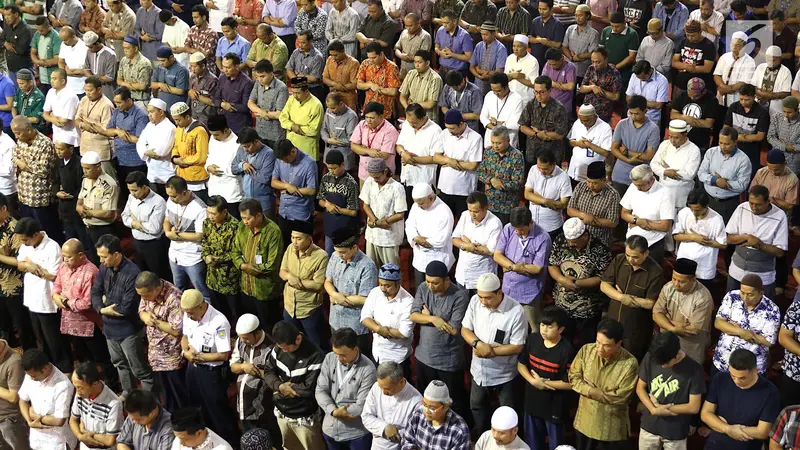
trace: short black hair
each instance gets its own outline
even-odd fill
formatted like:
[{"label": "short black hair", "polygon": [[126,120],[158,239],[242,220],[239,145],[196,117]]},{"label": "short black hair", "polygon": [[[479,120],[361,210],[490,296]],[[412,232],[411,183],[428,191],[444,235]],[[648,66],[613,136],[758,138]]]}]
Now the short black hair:
[{"label": "short black hair", "polygon": [[[458,18],[458,16],[454,10],[452,9],[446,9],[441,13],[441,17],[443,18],[447,18],[452,20]],[[451,73],[453,72],[449,72],[447,73]]]},{"label": "short black hair", "polygon": [[785,19],[785,14],[782,10],[778,9],[776,9],[769,14],[769,19],[774,20],[784,21]]},{"label": "short black hair", "polygon": [[161,285],[162,281],[160,277],[153,272],[149,271],[141,271],[135,280],[135,289],[143,289],[149,291],[157,288]]},{"label": "short black hair", "polygon": [[624,329],[622,324],[618,321],[614,319],[608,318],[603,320],[598,324],[597,331],[598,333],[602,334],[616,343],[622,341],[624,334]]},{"label": "short black hair", "polygon": [[297,33],[297,37],[304,36],[308,41],[313,42],[314,38],[313,33],[311,29],[306,29],[308,30],[304,30]]},{"label": "short black hair", "polygon": [[415,53],[414,57],[419,57],[426,61],[430,63],[432,58],[431,52],[427,50],[420,50]]},{"label": "short black hair", "polygon": [[721,131],[720,132],[720,136],[725,136],[729,137],[732,141],[737,142],[739,134],[738,130],[732,127],[723,127]]},{"label": "short black hair", "polygon": [[124,101],[125,101],[132,98],[131,96],[131,92],[129,88],[124,86],[122,86],[117,88],[114,92],[114,96],[119,96],[123,102]]},{"label": "short black hair", "polygon": [[124,403],[124,409],[129,415],[134,413],[143,416],[149,415],[151,413],[159,406],[157,398],[152,392],[141,389],[136,389],[129,394]]},{"label": "short black hair", "polygon": [[623,12],[621,11],[614,11],[611,15],[609,20],[610,24],[623,23],[625,22],[625,16]]},{"label": "short black hair", "polygon": [[366,104],[363,112],[364,116],[370,113],[374,113],[380,116],[384,116],[385,108],[383,104],[378,102],[370,102]]},{"label": "short black hair", "polygon": [[745,1],[743,0],[735,0],[731,2],[730,7],[733,12],[741,13],[745,13],[747,10],[747,5]]},{"label": "short black hair", "polygon": [[346,327],[335,330],[332,334],[331,343],[333,347],[346,347],[350,349],[356,348],[358,345],[358,335],[352,328]]},{"label": "short black hair", "polygon": [[10,4],[3,7],[11,13],[19,15],[21,14],[21,10],[19,6],[13,3]]},{"label": "short black hair", "polygon": [[654,336],[649,349],[651,359],[657,364],[662,365],[667,363],[678,356],[678,354],[681,348],[680,344],[680,340],[678,336],[672,332],[668,331],[665,331]]},{"label": "short black hair", "polygon": [[135,185],[139,187],[148,186],[149,188],[149,183],[146,176],[143,172],[139,171],[134,171],[127,175],[125,180],[126,184],[131,184]]},{"label": "short black hair", "polygon": [[503,88],[508,87],[509,81],[508,75],[506,73],[502,72],[497,72],[499,73],[494,73],[490,78],[490,84],[500,84]]},{"label": "short black hair", "polygon": [[173,189],[177,193],[182,193],[188,190],[188,185],[185,179],[177,175],[174,175],[168,179],[165,185],[165,188],[169,188]]},{"label": "short black hair", "polygon": [[376,42],[370,42],[372,43],[367,44],[365,48],[364,49],[364,54],[368,55],[369,53],[373,53],[377,55],[381,53],[382,53],[383,49],[382,45],[380,43]]},{"label": "short black hair", "polygon": [[262,59],[255,64],[254,71],[257,73],[274,73],[274,67],[271,61],[267,59]]},{"label": "short black hair", "polygon": [[98,367],[97,363],[90,361],[86,361],[81,363],[76,367],[74,372],[77,377],[88,384],[93,384],[96,382],[102,381],[104,378],[102,371]]},{"label": "short black hair", "polygon": [[606,48],[601,46],[594,49],[592,53],[597,53],[601,54],[606,60],[608,57],[608,52]]},{"label": "short black hair", "polygon": [[231,52],[227,53],[223,58],[231,61],[237,66],[241,64],[241,60],[240,56],[235,53]]},{"label": "short black hair", "polygon": [[550,90],[552,87],[552,80],[549,76],[543,75],[539,76],[534,79],[534,85],[544,85],[547,90]]},{"label": "short black hair", "polygon": [[329,52],[332,51],[340,52],[344,52],[345,51],[345,47],[342,41],[337,39],[334,39],[329,43],[327,48]]},{"label": "short black hair", "polygon": [[449,86],[454,87],[460,85],[464,81],[464,77],[462,73],[458,71],[452,70],[454,71],[448,71],[445,76],[445,83]]},{"label": "short black hair", "polygon": [[120,253],[122,252],[120,239],[116,236],[112,234],[103,234],[97,241],[95,245],[95,249],[106,248],[109,253]]},{"label": "short black hair", "polygon": [[628,102],[628,109],[637,109],[641,110],[645,112],[647,111],[647,99],[643,96],[637,94],[632,96]]},{"label": "short black hair", "polygon": [[173,17],[173,13],[170,10],[164,9],[159,12],[159,21],[165,24],[170,21]]},{"label": "short black hair", "polygon": [[742,348],[738,348],[731,353],[728,363],[729,367],[735,370],[744,370],[751,371],[757,369],[757,362],[756,355],[749,350]]},{"label": "short black hair", "polygon": [[485,193],[478,191],[473,191],[468,195],[466,200],[466,204],[470,204],[479,203],[482,208],[485,208],[488,204],[488,199]]},{"label": "short black hair", "polygon": [[174,432],[185,432],[190,435],[194,435],[205,428],[205,425],[200,407],[184,407],[171,414],[171,422]]},{"label": "short black hair", "polygon": [[207,127],[210,132],[219,131],[223,131],[228,128],[228,122],[226,116],[222,114],[216,114],[209,117],[207,121]]},{"label": "short black hair", "polygon": [[545,60],[548,61],[557,61],[562,59],[563,55],[563,51],[559,48],[549,48],[545,53]]},{"label": "short black hair", "polygon": [[760,196],[764,201],[769,201],[770,197],[769,189],[765,186],[761,185],[756,185],[751,187],[749,191],[749,195]]},{"label": "short black hair", "polygon": [[709,203],[709,196],[703,188],[697,188],[690,192],[687,198],[687,205],[698,204],[704,207],[707,207]]},{"label": "short black hair", "polygon": [[531,224],[532,220],[532,214],[529,208],[525,206],[518,206],[513,209],[510,215],[509,223],[514,227],[527,226]]},{"label": "short black hair", "polygon": [[27,371],[32,370],[41,370],[50,363],[50,359],[45,352],[37,348],[33,348],[23,352],[21,359],[21,363],[23,370]]},{"label": "short black hair", "polygon": [[296,326],[289,322],[284,320],[281,320],[274,325],[272,336],[276,344],[287,345],[294,345],[300,332]]},{"label": "short black hair", "polygon": [[209,197],[209,201],[205,203],[207,207],[213,207],[219,212],[223,210],[227,210],[228,203],[226,199],[219,195],[214,195]]},{"label": "short black hair", "polygon": [[569,319],[568,313],[562,307],[555,305],[550,305],[543,310],[540,319],[540,323],[546,325],[551,325],[555,324],[559,327],[565,327]]},{"label": "short black hair", "polygon": [[426,114],[425,110],[420,104],[416,103],[410,103],[406,108],[406,113],[414,116],[419,119],[423,118]]},{"label": "short black hair", "polygon": [[739,90],[740,97],[741,95],[750,96],[755,96],[756,92],[756,90],[755,86],[749,83],[745,83]]},{"label": "short black hair", "polygon": [[192,12],[197,12],[201,17],[205,17],[206,20],[210,19],[209,18],[209,12],[207,8],[207,7],[202,4],[198,4],[200,5],[196,5],[192,8]]},{"label": "short black hair", "polygon": [[334,149],[329,151],[327,155],[325,155],[325,163],[328,164],[339,165],[343,165],[344,161],[344,156],[341,151]]},{"label": "short black hair", "polygon": [[13,232],[22,236],[30,237],[43,230],[40,223],[36,220],[30,217],[22,217],[17,223]]},{"label": "short black hair", "polygon": [[249,215],[254,216],[263,213],[263,209],[260,202],[252,198],[246,198],[239,203],[238,209],[240,213],[246,211]]},{"label": "short black hair", "polygon": [[236,28],[238,27],[238,23],[234,17],[225,17],[221,22],[221,26],[227,26],[231,28]]},{"label": "short black hair", "polygon": [[642,252],[648,251],[649,247],[647,240],[643,237],[639,235],[632,235],[625,239],[625,247]]},{"label": "short black hair", "polygon": [[549,164],[556,164],[556,158],[554,154],[551,150],[546,149],[538,152],[537,158],[537,162],[541,161],[542,163]]},{"label": "short black hair", "polygon": [[274,149],[274,154],[277,159],[282,159],[288,156],[295,147],[288,139],[282,139],[277,142],[276,149]]},{"label": "short black hair", "polygon": [[552,0],[540,0],[536,3],[543,3],[547,4],[550,9],[552,9],[554,5],[554,1]]},{"label": "short black hair", "polygon": [[[46,24],[46,25],[50,26],[51,24],[48,18],[44,16],[37,16],[35,20],[35,26],[42,26]],[[12,5],[9,5],[9,9],[10,7]]]},{"label": "short black hair", "polygon": [[641,75],[647,73],[649,73],[652,67],[649,61],[644,59],[637,61],[634,65],[632,69],[633,74],[637,75]]},{"label": "short black hair", "polygon": [[237,143],[242,144],[248,144],[253,142],[260,141],[260,137],[255,129],[251,127],[243,127],[237,135]]}]

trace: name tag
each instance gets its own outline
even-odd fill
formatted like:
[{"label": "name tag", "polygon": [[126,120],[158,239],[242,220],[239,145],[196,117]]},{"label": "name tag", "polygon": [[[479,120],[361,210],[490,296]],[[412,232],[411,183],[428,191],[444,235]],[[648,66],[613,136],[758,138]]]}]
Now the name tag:
[{"label": "name tag", "polygon": [[255,264],[262,264],[263,262],[263,260],[262,255],[256,255],[255,258]]}]

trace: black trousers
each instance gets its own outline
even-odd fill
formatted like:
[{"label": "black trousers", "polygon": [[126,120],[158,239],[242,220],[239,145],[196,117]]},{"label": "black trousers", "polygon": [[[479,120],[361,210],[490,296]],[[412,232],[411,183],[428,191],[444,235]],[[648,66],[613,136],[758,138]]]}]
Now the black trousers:
[{"label": "black trousers", "polygon": [[243,433],[251,430],[260,428],[268,430],[271,435],[273,448],[278,449],[282,449],[282,435],[275,416],[273,412],[274,408],[272,404],[271,396],[265,396],[264,403],[265,411],[259,419],[247,420],[242,420],[241,425]]},{"label": "black trousers", "polygon": [[103,235],[110,234],[115,235],[113,225],[103,225],[101,226],[87,225],[86,228],[90,238],[92,242],[92,247],[96,244]]},{"label": "black trousers", "polygon": [[277,296],[273,296],[265,300],[261,300],[243,293],[240,294],[241,313],[251,313],[258,317],[260,324],[260,328],[268,334],[272,334],[272,331],[275,324],[283,319],[283,311],[281,299]]},{"label": "black trousers", "polygon": [[90,261],[99,266],[99,259],[97,256],[93,241],[89,235],[85,225],[81,219],[79,218],[73,220],[63,220],[62,222],[64,234],[66,239],[78,239],[82,243],[87,256]]},{"label": "black trousers", "polygon": [[590,438],[577,431],[576,432],[576,450],[626,450],[629,446],[627,440],[619,441],[601,441]]},{"label": "black trousers", "polygon": [[102,369],[105,379],[106,384],[117,393],[121,391],[118,372],[111,362],[106,339],[99,327],[95,326],[93,335],[91,337],[73,336],[68,336],[75,354],[76,359],[81,363],[89,361],[97,363]]},{"label": "black trousers", "polygon": [[176,411],[181,408],[189,405],[189,397],[186,385],[186,366],[180,369],[171,371],[155,371],[153,372],[159,381],[162,391],[164,408],[171,413]]},{"label": "black trousers", "polygon": [[296,47],[296,41],[297,37],[296,34],[289,34],[291,35],[277,36],[285,43],[288,50],[288,56],[291,56],[292,53]]},{"label": "black trousers", "polygon": [[782,373],[780,383],[780,390],[781,408],[788,406],[800,404],[800,382],[795,381],[784,373]]},{"label": "black trousers", "polygon": [[161,278],[168,281],[172,282],[172,274],[169,263],[168,256],[168,242],[164,236],[153,240],[143,240],[133,239],[134,261],[141,271],[149,271],[153,272]]},{"label": "black trousers", "polygon": [[[0,336],[5,340],[13,347],[21,346],[25,350],[37,347],[36,338],[34,334],[28,309],[23,305],[22,295],[8,297],[0,297],[0,315],[3,319],[3,328],[0,332]],[[15,329],[18,337],[14,334]]]},{"label": "black trousers", "polygon": [[461,216],[463,212],[467,210],[467,196],[453,195],[442,193],[440,193],[439,196],[442,201],[449,207],[453,214],[455,223],[457,223]]},{"label": "black trousers", "polygon": [[5,196],[8,204],[8,210],[12,217],[19,219],[20,217],[19,207],[18,194],[14,193],[15,194],[10,194]]},{"label": "black trousers", "polygon": [[291,245],[291,232],[290,221],[279,214],[277,217],[277,223],[281,231],[281,234],[285,250],[289,245]]},{"label": "black trousers", "polygon": [[218,366],[198,365],[190,363],[186,371],[186,384],[188,391],[190,404],[201,408],[207,425],[229,443],[239,442],[239,431],[235,422],[236,414],[229,408],[226,389],[229,384],[226,378],[229,368],[227,363]]},{"label": "black trousers", "polygon": [[239,294],[223,294],[211,289],[209,289],[211,293],[211,302],[214,307],[225,315],[228,319],[232,329],[235,329],[235,323],[237,318],[244,314],[238,302],[239,298]]},{"label": "black trousers", "polygon": [[60,312],[52,313],[37,313],[31,312],[30,315],[34,334],[42,346],[43,351],[48,355],[52,363],[60,370],[65,373],[70,373],[73,369],[73,362],[66,342],[60,332],[60,320],[61,316]]},{"label": "black trousers", "polygon": [[234,203],[227,203],[227,209],[229,213],[230,214],[238,220],[241,220],[239,209],[240,202],[236,202]]},{"label": "black trousers", "polygon": [[125,205],[127,201],[129,194],[126,181],[129,174],[135,172],[141,172],[146,175],[147,173],[147,165],[135,166],[123,166],[118,164],[116,159],[115,161],[119,186],[119,194],[118,205]]},{"label": "black trousers", "polygon": [[168,199],[165,188],[165,184],[163,183],[158,183],[150,182],[150,187],[156,194],[160,196],[166,200]]},{"label": "black trousers", "polygon": [[464,370],[450,371],[444,371],[435,369],[422,363],[417,359],[415,365],[418,390],[424,391],[431,382],[435,380],[439,380],[445,383],[449,388],[450,395],[453,401],[452,405],[452,409],[471,424],[471,413],[469,409],[469,398],[466,393],[464,374]]},{"label": "black trousers", "polygon": [[51,204],[43,207],[31,207],[27,205],[21,204],[19,205],[21,217],[29,217],[33,218],[39,222],[43,229],[51,239],[62,245],[64,241],[64,235],[62,229],[62,225],[58,214],[58,210],[55,204]]}]

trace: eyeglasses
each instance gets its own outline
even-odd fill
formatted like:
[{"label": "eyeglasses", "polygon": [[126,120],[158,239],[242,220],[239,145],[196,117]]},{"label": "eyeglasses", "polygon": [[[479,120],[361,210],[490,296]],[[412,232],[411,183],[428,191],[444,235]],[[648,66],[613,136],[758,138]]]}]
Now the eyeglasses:
[{"label": "eyeglasses", "polygon": [[444,406],[443,404],[439,404],[438,406],[429,405],[425,403],[423,400],[422,405],[423,410],[428,411],[426,412],[434,413],[439,410]]}]

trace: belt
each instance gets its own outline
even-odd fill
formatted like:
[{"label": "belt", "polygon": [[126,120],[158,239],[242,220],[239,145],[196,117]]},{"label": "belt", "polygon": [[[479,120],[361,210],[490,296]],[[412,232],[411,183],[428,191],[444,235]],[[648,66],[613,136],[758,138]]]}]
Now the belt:
[{"label": "belt", "polygon": [[212,366],[205,364],[200,364],[192,363],[193,367],[198,369],[202,369],[208,371],[214,371],[221,370],[226,365],[222,364],[216,366]]},{"label": "belt", "polygon": [[739,198],[738,194],[737,196],[734,196],[722,199],[715,197],[712,196],[716,201],[721,203],[723,202],[727,202],[737,200],[737,202]]}]

